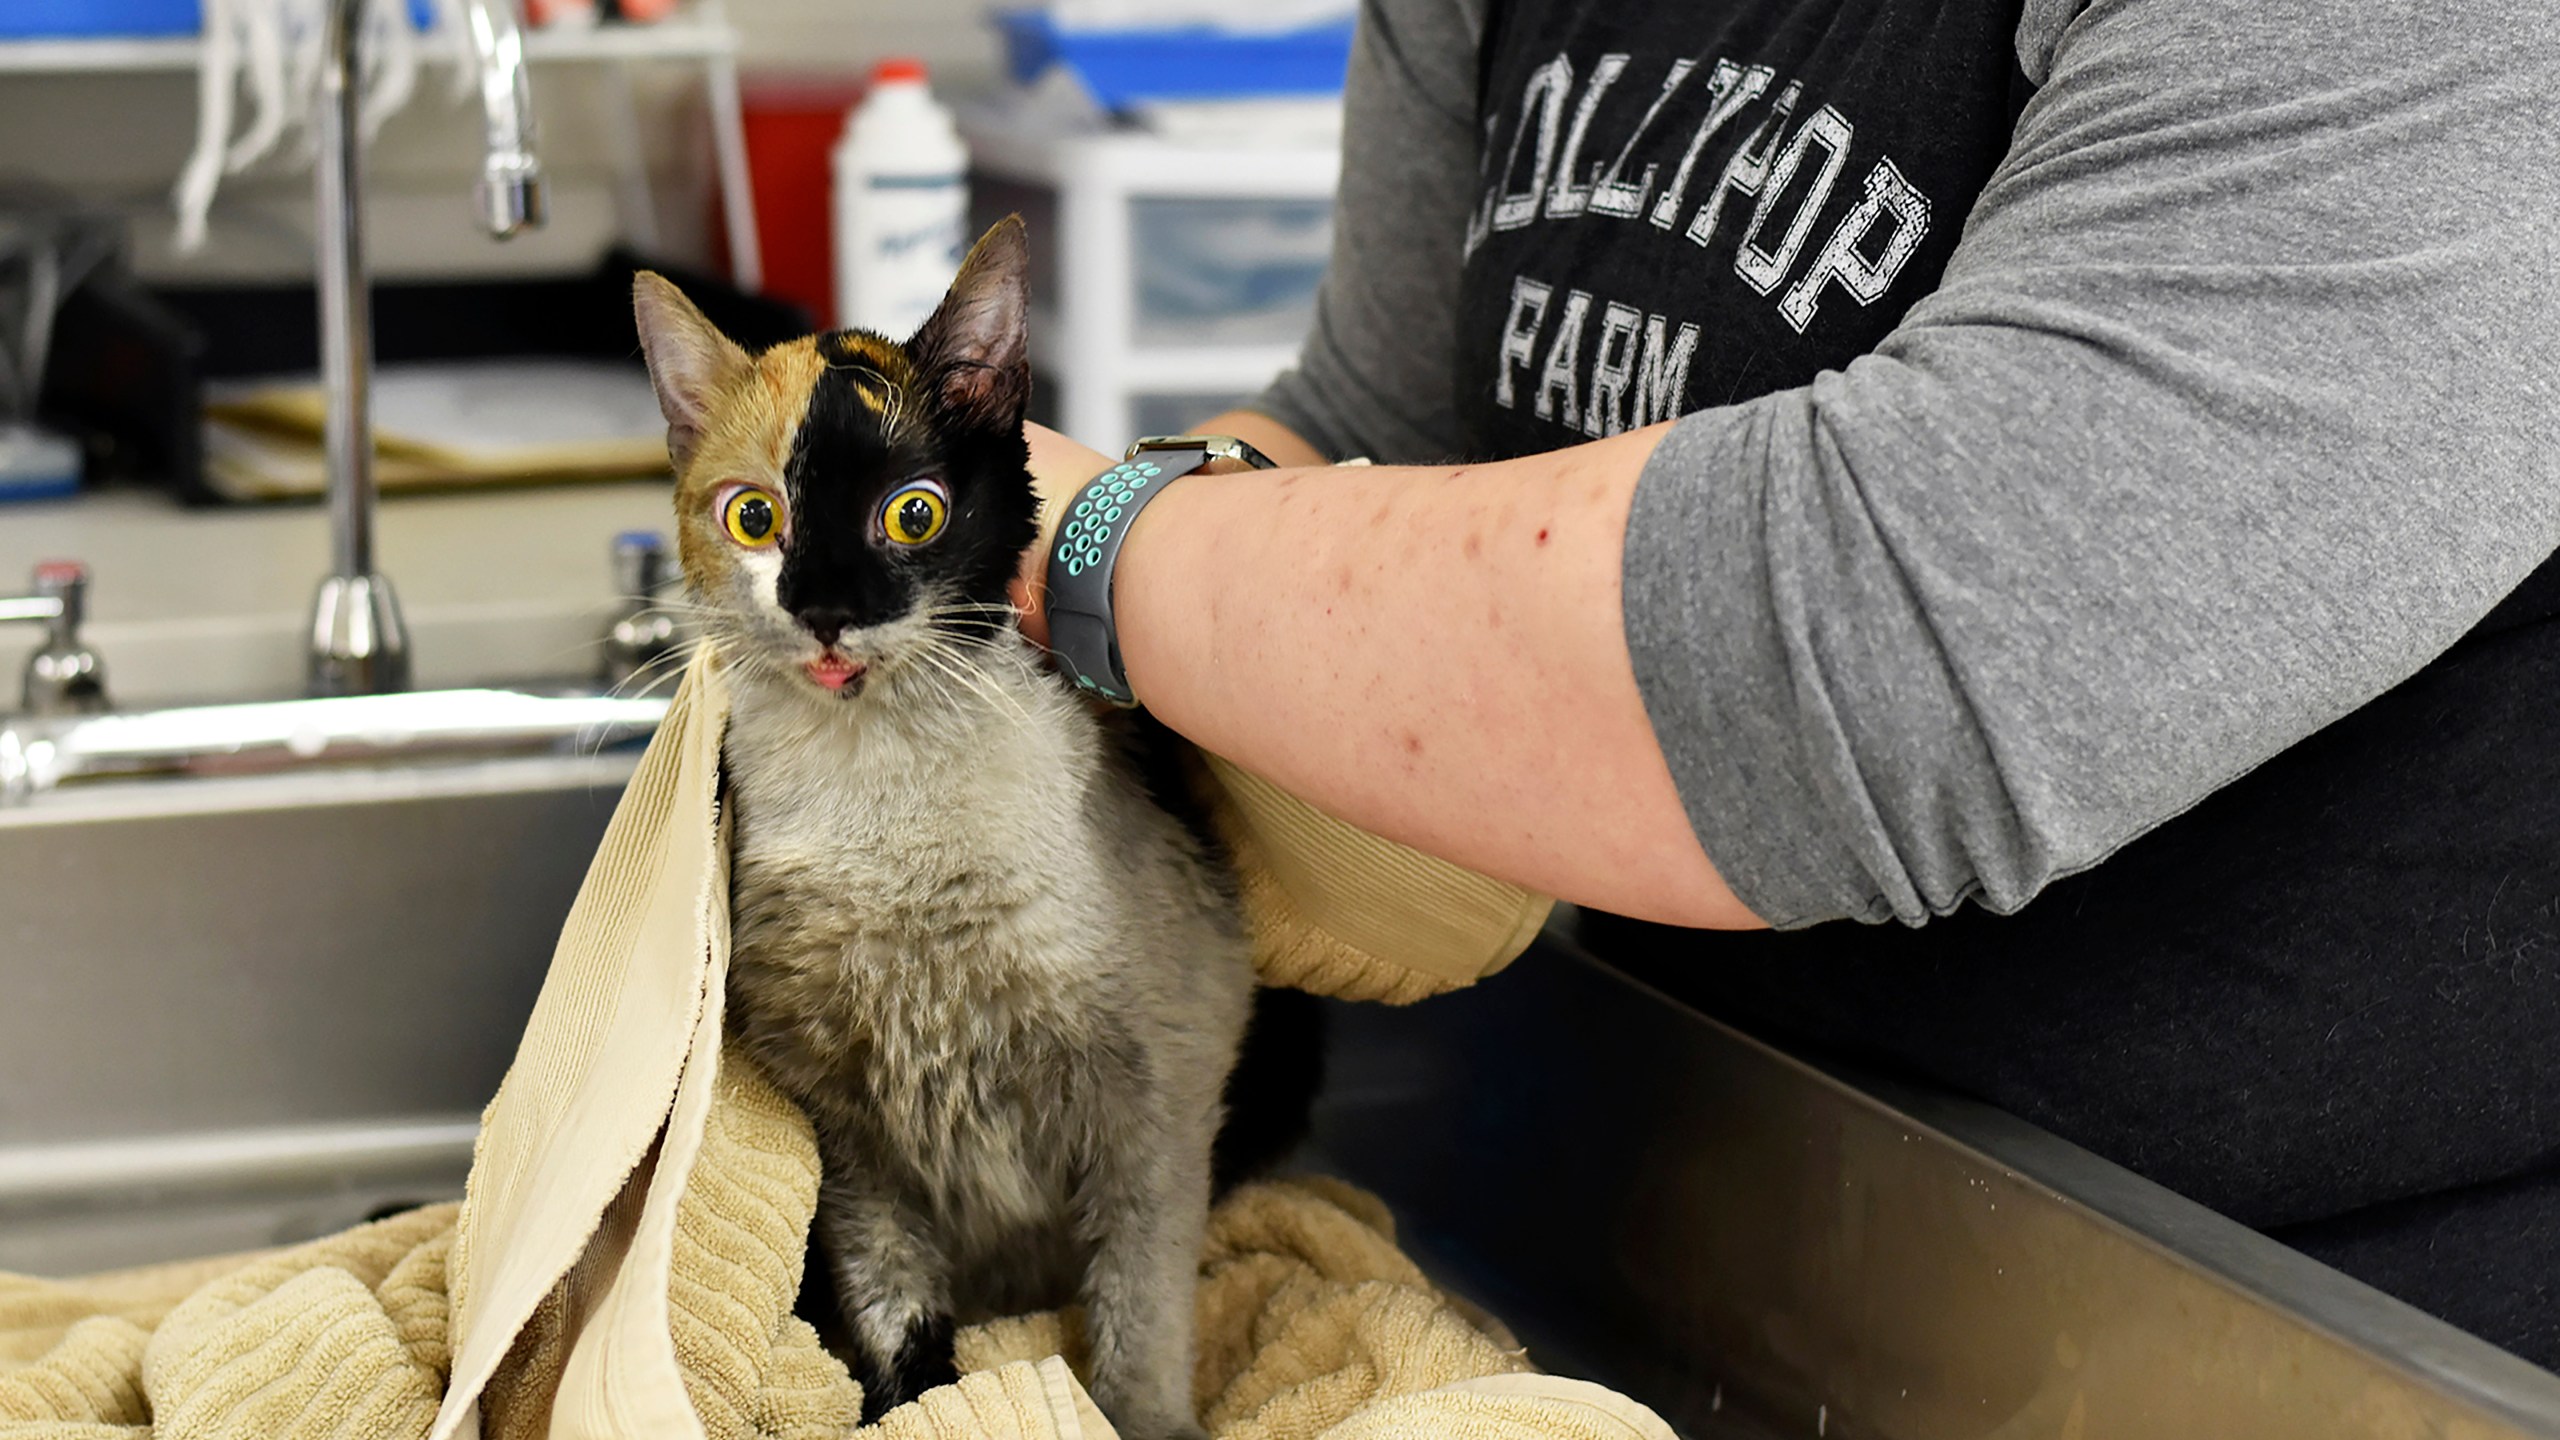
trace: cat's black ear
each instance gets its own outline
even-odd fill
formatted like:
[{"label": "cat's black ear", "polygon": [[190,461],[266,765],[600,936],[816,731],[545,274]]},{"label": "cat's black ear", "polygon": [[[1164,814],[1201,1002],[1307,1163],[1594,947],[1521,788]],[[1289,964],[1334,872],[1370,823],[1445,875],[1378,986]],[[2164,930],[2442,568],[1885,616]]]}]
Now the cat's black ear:
[{"label": "cat's black ear", "polygon": [[636,323],[651,379],[667,423],[669,451],[679,474],[688,466],[719,394],[752,367],[746,352],[726,337],[673,284],[655,273],[643,271],[635,275],[633,290]]},{"label": "cat's black ear", "polygon": [[996,428],[1018,428],[1029,398],[1027,244],[1026,229],[1018,216],[1010,216],[994,225],[974,246],[940,306],[909,341],[907,347],[942,408]]}]

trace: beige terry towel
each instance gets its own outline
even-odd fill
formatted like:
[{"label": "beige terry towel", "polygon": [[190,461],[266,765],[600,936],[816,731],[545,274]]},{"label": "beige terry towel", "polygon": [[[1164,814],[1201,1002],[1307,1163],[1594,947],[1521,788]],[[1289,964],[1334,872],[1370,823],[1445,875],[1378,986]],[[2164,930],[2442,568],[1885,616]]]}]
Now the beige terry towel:
[{"label": "beige terry towel", "polygon": [[[225,1440],[414,1440],[428,1433],[448,1363],[446,1279],[456,1208],[432,1207],[287,1250],[71,1283],[0,1277],[0,1436],[15,1440],[140,1440],[152,1436]],[[1201,1271],[1196,1389],[1205,1423],[1220,1440],[1669,1440],[1673,1432],[1649,1411],[1595,1385],[1534,1374],[1509,1338],[1437,1293],[1395,1245],[1383,1207],[1347,1185],[1316,1179],[1248,1186],[1213,1214]],[[860,1403],[852,1381],[790,1309],[816,1193],[817,1155],[805,1121],[731,1051],[724,1059],[695,1181],[680,1204],[667,1313],[676,1372],[708,1440],[819,1440],[848,1434]],[[884,1440],[1110,1440],[1114,1433],[1070,1368],[1081,1349],[1075,1315],[1041,1314],[972,1328],[956,1340],[964,1378],[890,1414],[865,1434]],[[563,1303],[526,1330],[482,1398],[483,1433],[491,1439],[546,1433],[573,1335]]]},{"label": "beige terry towel", "polygon": [[[697,662],[618,808],[566,925],[513,1067],[485,1115],[466,1200],[268,1255],[72,1285],[0,1277],[0,1440],[145,1434],[269,1440],[309,1437],[645,1437],[804,1440],[841,1434],[858,1407],[852,1381],[789,1310],[815,1202],[818,1163],[806,1119],[720,1042],[727,950],[726,861],[715,797],[723,699],[716,675]],[[1376,1204],[1340,1187],[1306,1184],[1248,1190],[1219,1211],[1203,1269],[1199,1395],[1213,1430],[1234,1437],[1572,1437],[1668,1439],[1657,1417],[1596,1387],[1526,1373],[1522,1358],[1434,1292],[1394,1248]],[[1109,1437],[1111,1432],[1055,1351],[1073,1348],[1070,1320],[1030,1317],[971,1333],[968,1377],[884,1419],[877,1433],[897,1437]],[[1308,914],[1361,915],[1359,906],[1291,912],[1295,883],[1277,862],[1258,884],[1257,935],[1287,923],[1299,980],[1335,979],[1404,999],[1471,978],[1452,958],[1469,945],[1486,968],[1524,944],[1540,901],[1492,887],[1493,907],[1444,898],[1417,937],[1446,947],[1417,978],[1368,969],[1402,962],[1390,906],[1370,904],[1371,928],[1349,942],[1310,933]],[[1420,861],[1377,868],[1309,863],[1302,874],[1350,893],[1388,873],[1417,886],[1451,878]],[[1271,855],[1326,830],[1303,816],[1268,831],[1236,831]],[[1230,826],[1260,801],[1241,785],[1222,803]]]},{"label": "beige terry towel", "polygon": [[306,1440],[423,1436],[445,1389],[447,1326],[445,1268],[457,1206],[443,1205],[401,1215],[287,1250],[64,1283],[0,1275],[0,1436],[47,1440],[108,1436],[235,1440],[269,1436]]}]

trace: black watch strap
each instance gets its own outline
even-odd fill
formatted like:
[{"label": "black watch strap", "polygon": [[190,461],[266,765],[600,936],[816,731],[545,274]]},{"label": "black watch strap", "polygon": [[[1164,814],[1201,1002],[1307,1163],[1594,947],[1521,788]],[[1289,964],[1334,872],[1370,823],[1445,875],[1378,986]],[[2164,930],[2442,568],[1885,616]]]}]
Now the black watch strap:
[{"label": "black watch strap", "polygon": [[1140,511],[1179,478],[1203,467],[1211,456],[1207,444],[1155,449],[1143,441],[1129,459],[1098,476],[1077,493],[1059,527],[1047,563],[1049,645],[1062,670],[1078,687],[1125,708],[1136,704],[1120,659],[1110,588],[1118,554]]}]

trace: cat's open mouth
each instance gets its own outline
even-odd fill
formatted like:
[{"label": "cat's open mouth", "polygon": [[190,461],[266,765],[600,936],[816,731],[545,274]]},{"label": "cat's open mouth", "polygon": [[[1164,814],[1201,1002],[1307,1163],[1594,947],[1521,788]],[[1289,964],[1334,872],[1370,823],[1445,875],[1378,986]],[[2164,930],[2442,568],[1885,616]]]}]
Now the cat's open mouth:
[{"label": "cat's open mouth", "polygon": [[805,664],[804,671],[812,681],[828,691],[849,695],[859,692],[866,669],[864,665],[830,650]]}]

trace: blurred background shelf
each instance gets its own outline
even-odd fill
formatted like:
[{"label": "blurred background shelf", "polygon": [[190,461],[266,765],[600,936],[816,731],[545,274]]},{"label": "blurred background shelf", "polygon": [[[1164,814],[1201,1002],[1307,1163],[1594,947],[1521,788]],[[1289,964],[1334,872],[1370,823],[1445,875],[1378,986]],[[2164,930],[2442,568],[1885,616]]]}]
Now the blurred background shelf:
[{"label": "blurred background shelf", "polygon": [[1029,221],[1033,250],[1035,404],[1055,405],[1045,417],[1071,437],[1114,454],[1134,436],[1185,430],[1254,396],[1294,360],[1314,316],[1315,293],[1330,252],[1338,151],[1318,106],[1292,106],[1290,126],[1268,143],[1249,145],[1123,129],[1064,133],[1028,114],[963,110],[961,122],[973,154],[973,204],[980,227],[1010,212]]},{"label": "blurred background shelf", "polygon": [[[1299,346],[1289,343],[1240,345],[1197,344],[1130,349],[1118,362],[1117,373],[1132,390],[1212,393],[1255,391],[1297,360]],[[1031,349],[1035,369],[1058,374],[1070,364],[1071,349],[1054,314],[1035,309]]]},{"label": "blurred background shelf", "polygon": [[[656,249],[659,233],[630,67],[643,63],[690,64],[700,66],[728,257],[739,284],[750,292],[762,287],[762,252],[751,191],[738,64],[743,39],[720,0],[704,0],[676,17],[647,24],[609,23],[587,27],[557,26],[525,32],[525,54],[536,63],[591,63],[605,65],[608,84],[596,94],[614,178],[614,200],[619,230],[645,248]],[[61,76],[189,72],[199,67],[204,43],[192,35],[111,36],[0,39],[0,74]],[[440,30],[417,34],[414,51],[422,65],[440,67],[457,63],[463,50],[453,35]]]},{"label": "blurred background shelf", "polygon": [[[693,61],[734,58],[740,50],[740,33],[724,17],[702,16],[647,25],[605,25],[586,30],[556,29],[532,31],[526,37],[526,55],[535,61]],[[0,72],[73,74],[195,69],[201,54],[201,40],[191,36],[34,39],[0,41]],[[418,36],[418,55],[426,64],[449,64],[457,53],[451,38],[437,32]]]}]

